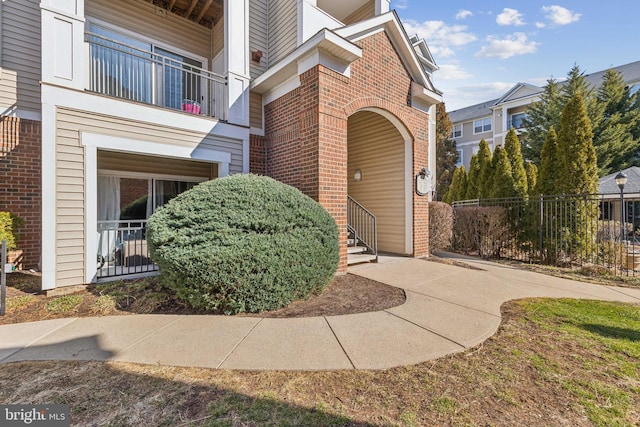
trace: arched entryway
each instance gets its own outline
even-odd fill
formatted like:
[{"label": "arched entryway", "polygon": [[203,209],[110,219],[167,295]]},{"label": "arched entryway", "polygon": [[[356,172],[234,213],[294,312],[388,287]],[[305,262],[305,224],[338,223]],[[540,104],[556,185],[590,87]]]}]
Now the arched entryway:
[{"label": "arched entryway", "polygon": [[412,244],[412,188],[411,173],[412,167],[411,138],[406,129],[396,117],[383,110],[373,109],[359,110],[348,118],[348,194],[376,216],[377,222],[378,248],[379,252],[385,252],[410,255],[413,251]]}]

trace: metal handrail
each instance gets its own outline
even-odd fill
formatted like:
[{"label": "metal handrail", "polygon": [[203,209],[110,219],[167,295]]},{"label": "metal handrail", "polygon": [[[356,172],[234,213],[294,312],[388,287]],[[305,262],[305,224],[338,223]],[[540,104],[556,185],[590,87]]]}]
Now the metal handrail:
[{"label": "metal handrail", "polygon": [[120,98],[197,114],[202,114],[224,120],[226,119],[224,98],[227,81],[226,77],[158,53],[142,49],[90,32],[85,32],[85,41],[89,46],[90,76],[87,89],[94,92]]},{"label": "metal handrail", "polygon": [[347,212],[347,226],[349,231],[353,232],[355,241],[363,244],[371,254],[375,255],[376,263],[378,260],[377,227],[375,215],[368,210],[352,197],[348,195]]}]

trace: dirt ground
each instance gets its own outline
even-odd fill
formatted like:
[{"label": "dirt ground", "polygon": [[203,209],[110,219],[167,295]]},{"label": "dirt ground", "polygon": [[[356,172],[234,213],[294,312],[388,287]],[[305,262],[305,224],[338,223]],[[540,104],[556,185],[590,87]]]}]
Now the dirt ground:
[{"label": "dirt ground", "polygon": [[[157,278],[125,282],[117,282],[106,285],[92,285],[83,290],[64,297],[48,296],[37,292],[40,288],[40,276],[31,274],[16,272],[7,275],[7,308],[6,315],[0,318],[0,324],[17,323],[65,317],[81,317],[103,315],[154,314],[204,314],[190,308],[161,287]],[[350,274],[338,276],[318,295],[312,295],[309,299],[295,302],[280,310],[255,314],[241,314],[245,316],[278,317],[278,318],[340,315],[382,310],[400,305],[405,302],[404,290]],[[70,296],[81,302],[65,310],[51,310],[51,302],[57,298],[68,298]],[[104,295],[112,295],[115,305],[104,305]]]}]

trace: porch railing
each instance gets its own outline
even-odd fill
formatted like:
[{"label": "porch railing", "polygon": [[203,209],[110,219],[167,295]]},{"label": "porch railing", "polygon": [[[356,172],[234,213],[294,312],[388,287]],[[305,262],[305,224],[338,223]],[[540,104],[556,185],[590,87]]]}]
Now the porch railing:
[{"label": "porch railing", "polygon": [[98,238],[97,273],[97,279],[153,272],[158,270],[158,266],[151,261],[149,250],[146,239],[146,220],[139,220],[121,221],[98,221]]},{"label": "porch railing", "polygon": [[348,196],[347,205],[347,225],[349,233],[352,234],[355,244],[363,244],[368,250],[368,252],[376,256],[376,262],[378,258],[376,217],[363,206],[350,196]]},{"label": "porch railing", "polygon": [[143,50],[87,31],[85,41],[89,47],[89,75],[88,90],[94,92],[119,98],[216,118],[226,121],[225,98],[226,78],[212,72],[155,52]]}]

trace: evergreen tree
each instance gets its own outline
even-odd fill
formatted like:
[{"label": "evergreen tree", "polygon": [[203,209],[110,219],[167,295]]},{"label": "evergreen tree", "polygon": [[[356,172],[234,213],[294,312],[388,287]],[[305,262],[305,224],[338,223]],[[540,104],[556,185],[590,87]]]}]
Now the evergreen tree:
[{"label": "evergreen tree", "polygon": [[514,183],[514,187],[515,195],[523,198],[528,195],[528,187],[527,176],[521,151],[521,146],[517,135],[515,129],[511,128],[508,132],[505,139],[505,150],[511,167],[511,171]]},{"label": "evergreen tree", "polygon": [[528,196],[534,196],[535,194],[538,175],[538,169],[535,164],[531,162],[527,162],[525,166],[527,180],[528,190]]},{"label": "evergreen tree", "polygon": [[554,80],[550,78],[545,86],[543,92],[540,96],[540,100],[531,105],[527,110],[527,118],[523,121],[526,128],[526,135],[523,139],[522,150],[524,158],[540,166],[541,158],[541,150],[547,135],[548,130],[552,127],[558,129],[562,110],[566,101],[560,92],[558,83]]},{"label": "evergreen tree", "polygon": [[445,195],[444,200],[447,203],[452,203],[456,201],[463,200],[466,193],[467,176],[465,166],[461,166],[456,168],[454,172],[451,184],[448,191]]},{"label": "evergreen tree", "polygon": [[516,196],[515,185],[511,169],[511,165],[506,152],[502,147],[498,146],[494,151],[492,162],[493,175],[492,178],[492,186],[490,194],[490,198],[507,198]]},{"label": "evergreen tree", "polygon": [[562,112],[557,143],[557,173],[556,188],[557,192],[567,194],[593,194],[598,192],[598,186],[597,160],[593,141],[593,133],[582,95],[576,92],[569,100]]},{"label": "evergreen tree", "polygon": [[549,130],[544,144],[542,148],[540,165],[537,183],[535,191],[536,194],[550,195],[557,194],[556,185],[556,175],[558,171],[557,158],[557,135],[553,126]]},{"label": "evergreen tree", "polygon": [[479,145],[479,149],[477,154],[478,162],[478,170],[479,168],[478,177],[479,177],[477,185],[477,198],[486,198],[490,197],[492,183],[491,185],[492,175],[492,156],[487,142],[483,138]]},{"label": "evergreen tree", "polygon": [[452,124],[443,102],[436,105],[436,188],[439,195],[443,195],[447,192],[452,180],[454,170],[459,157],[455,141],[450,139]]},{"label": "evergreen tree", "polygon": [[638,149],[638,138],[634,137],[634,129],[640,121],[640,109],[634,104],[638,93],[631,95],[630,90],[626,85],[621,74],[613,70],[608,70],[604,75],[602,83],[597,92],[596,99],[603,113],[602,118],[594,127],[594,144],[598,161],[599,176],[603,176],[615,171],[623,169],[636,164],[635,156]]},{"label": "evergreen tree", "polygon": [[466,190],[465,199],[469,200],[478,198],[478,187],[480,175],[480,166],[479,161],[477,155],[473,155],[470,161],[469,170],[467,176],[467,186]]}]

